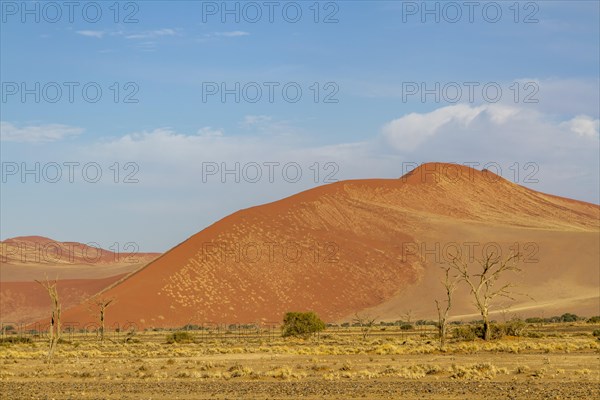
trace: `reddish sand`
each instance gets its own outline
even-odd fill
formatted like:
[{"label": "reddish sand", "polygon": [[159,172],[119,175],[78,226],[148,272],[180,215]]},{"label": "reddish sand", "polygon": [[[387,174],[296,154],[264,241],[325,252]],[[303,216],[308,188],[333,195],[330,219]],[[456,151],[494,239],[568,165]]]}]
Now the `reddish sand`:
[{"label": "reddish sand", "polygon": [[[28,323],[46,317],[51,312],[51,300],[47,292],[37,282],[0,282],[0,301],[2,312],[2,324],[19,324]],[[73,306],[81,303],[88,298],[122,278],[126,275],[118,275],[111,277],[102,279],[60,280],[57,285],[62,307],[65,310]]]},{"label": "reddish sand", "polygon": [[[359,311],[367,311],[383,319],[399,319],[405,311],[412,310],[414,318],[434,317],[433,299],[442,295],[439,270],[444,250],[452,243],[479,251],[490,243],[498,243],[498,250],[508,255],[510,246],[518,246],[528,261],[519,280],[521,292],[527,292],[536,302],[524,296],[511,306],[513,310],[538,314],[546,307],[553,311],[598,311],[600,206],[536,192],[507,181],[491,173],[455,165],[433,163],[424,165],[402,178],[345,181],[312,189],[276,202],[236,212],[198,233],[103,293],[118,300],[119,306],[112,307],[107,316],[107,323],[135,323],[140,327],[180,326],[187,324],[280,321],[287,310],[314,310],[327,321],[340,321]],[[94,322],[95,316],[81,305],[64,313],[64,321],[83,323]],[[468,315],[474,311],[466,292],[460,292],[453,314]]]},{"label": "reddish sand", "polygon": [[126,264],[124,263],[137,264],[146,263],[156,258],[160,253],[140,253],[133,250],[115,252],[103,249],[99,245],[92,243],[84,244],[76,242],[59,242],[42,236],[22,236],[8,239],[0,242],[0,261],[4,264],[24,266],[29,265],[80,265],[84,264],[95,265]]},{"label": "reddish sand", "polygon": [[14,237],[0,242],[0,323],[30,323],[49,313],[50,301],[48,295],[35,280],[58,279],[59,292],[64,310],[80,303],[86,298],[102,290],[126,275],[142,267],[161,254],[155,253],[118,254],[98,247],[74,242],[58,242],[48,238],[39,236]]}]

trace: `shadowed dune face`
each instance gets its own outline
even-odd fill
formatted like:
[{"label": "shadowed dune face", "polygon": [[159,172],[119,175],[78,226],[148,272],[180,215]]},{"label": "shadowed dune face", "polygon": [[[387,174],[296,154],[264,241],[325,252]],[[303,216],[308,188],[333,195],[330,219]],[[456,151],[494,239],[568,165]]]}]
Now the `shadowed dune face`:
[{"label": "shadowed dune face", "polygon": [[[382,318],[397,319],[408,309],[418,310],[420,319],[434,317],[433,298],[440,292],[438,267],[443,261],[442,253],[448,243],[479,242],[479,252],[487,243],[496,243],[499,251],[508,252],[515,248],[529,257],[538,257],[538,261],[528,264],[519,280],[537,295],[537,304],[555,296],[544,289],[544,284],[568,282],[563,297],[572,300],[574,296],[598,287],[599,206],[535,192],[507,181],[489,172],[449,164],[433,163],[424,165],[399,179],[346,181],[319,187],[276,202],[234,213],[188,239],[145,267],[107,290],[104,295],[117,298],[120,306],[112,308],[106,319],[110,323],[135,322],[139,327],[180,326],[188,323],[280,321],[286,310],[313,310],[330,322],[367,310]],[[65,313],[65,321],[92,322],[93,318],[84,307],[77,307]],[[462,293],[454,313],[461,314],[474,312],[466,293]],[[516,305],[532,306],[527,298]]]}]

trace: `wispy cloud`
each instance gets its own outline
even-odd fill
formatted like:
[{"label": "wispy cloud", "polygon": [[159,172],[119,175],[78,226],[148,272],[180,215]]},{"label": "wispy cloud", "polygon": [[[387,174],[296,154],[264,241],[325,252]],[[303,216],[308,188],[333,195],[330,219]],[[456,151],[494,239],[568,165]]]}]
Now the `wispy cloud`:
[{"label": "wispy cloud", "polygon": [[130,34],[123,36],[127,39],[148,39],[166,36],[175,36],[179,33],[174,29],[166,28],[155,30],[140,32],[141,33]]},{"label": "wispy cloud", "polygon": [[224,135],[224,131],[221,129],[213,129],[212,127],[208,126],[206,127],[201,128],[197,131],[197,135],[205,137],[220,137]]},{"label": "wispy cloud", "polygon": [[0,124],[0,141],[6,142],[44,143],[58,141],[70,137],[78,136],[83,132],[82,128],[59,124],[33,125],[18,127],[11,123],[3,121]]},{"label": "wispy cloud", "polygon": [[170,28],[162,28],[160,29],[138,32],[113,31],[105,30],[79,30],[74,33],[80,35],[100,39],[109,36],[116,36],[131,40],[144,40],[170,36],[177,36],[181,34],[178,30]]},{"label": "wispy cloud", "polygon": [[76,33],[83,36],[91,37],[101,39],[109,32],[97,30],[77,30]]},{"label": "wispy cloud", "polygon": [[245,130],[256,134],[267,135],[290,136],[288,135],[298,134],[298,128],[291,125],[288,121],[276,119],[271,116],[263,115],[246,115],[239,124],[240,127]]},{"label": "wispy cloud", "polygon": [[250,35],[250,33],[245,31],[227,31],[225,32],[216,32],[212,33],[216,36],[231,37],[237,37],[246,36]]},{"label": "wispy cloud", "polygon": [[578,115],[572,119],[563,123],[562,125],[567,127],[572,132],[582,137],[595,138],[599,138],[600,124],[600,119],[594,119],[586,115]]},{"label": "wispy cloud", "polygon": [[218,38],[232,38],[248,36],[251,34],[246,31],[241,31],[237,30],[235,31],[217,31],[206,33],[197,39],[200,42],[205,42],[211,40],[215,40]]}]

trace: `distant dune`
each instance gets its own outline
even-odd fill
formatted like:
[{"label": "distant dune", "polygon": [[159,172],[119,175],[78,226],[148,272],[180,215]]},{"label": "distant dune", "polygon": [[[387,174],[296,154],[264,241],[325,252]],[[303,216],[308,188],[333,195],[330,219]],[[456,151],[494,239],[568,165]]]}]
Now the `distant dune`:
[{"label": "distant dune", "polygon": [[[2,324],[26,324],[46,317],[51,309],[49,294],[36,282],[0,282],[0,303],[2,311]],[[101,279],[67,279],[59,281],[58,286],[62,308],[65,310],[78,304],[104,289],[126,275],[123,274]]]},{"label": "distant dune", "polygon": [[[345,181],[318,187],[272,203],[239,211],[206,228],[108,289],[102,294],[119,301],[107,314],[107,323],[135,322],[139,327],[172,327],[186,324],[272,322],[280,321],[287,310],[314,310],[327,321],[342,321],[358,311],[389,320],[401,319],[404,312],[411,311],[414,319],[431,318],[435,315],[433,299],[442,296],[439,267],[444,261],[444,254],[453,249],[479,257],[485,249],[507,254],[517,249],[523,256],[523,273],[517,278],[518,290],[528,296],[517,296],[517,302],[499,302],[495,310],[534,315],[564,312],[599,313],[600,206],[537,192],[507,181],[492,173],[452,164],[427,163],[401,178]],[[64,312],[64,321],[83,323],[94,322],[95,318],[83,305]],[[452,315],[469,316],[475,312],[465,291],[459,291]]]},{"label": "distant dune", "polygon": [[138,269],[159,256],[159,253],[131,253],[123,252],[117,253],[92,245],[88,245],[76,242],[60,242],[41,236],[25,236],[13,238],[0,242],[0,301],[1,321],[5,323],[29,323],[41,318],[49,312],[50,302],[48,295],[34,280],[59,279],[58,287],[64,310],[80,303],[85,299],[99,292],[129,273]]},{"label": "distant dune", "polygon": [[[125,249],[119,248],[117,252],[104,249],[96,244],[90,243],[86,244],[75,242],[61,242],[40,236],[23,236],[0,241],[0,260],[3,265],[31,266],[38,265],[55,266],[86,265],[142,264],[152,260],[160,255],[160,253],[141,253],[135,250],[135,244]],[[126,247],[122,244],[117,244],[121,247]]]}]

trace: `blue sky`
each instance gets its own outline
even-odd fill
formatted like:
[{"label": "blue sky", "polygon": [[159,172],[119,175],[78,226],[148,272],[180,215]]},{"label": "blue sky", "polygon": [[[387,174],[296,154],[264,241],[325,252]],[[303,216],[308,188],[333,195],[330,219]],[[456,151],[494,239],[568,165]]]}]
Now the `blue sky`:
[{"label": "blue sky", "polygon": [[[142,250],[164,251],[233,211],[275,200],[329,181],[323,177],[331,172],[334,180],[400,176],[408,163],[435,161],[494,163],[506,178],[537,190],[593,202],[599,202],[599,1],[494,2],[480,2],[472,11],[462,2],[349,1],[327,2],[275,2],[272,23],[265,2],[226,2],[240,13],[221,15],[223,2],[179,1],[118,2],[118,16],[113,2],[76,2],[71,22],[66,3],[2,2],[1,47],[2,192],[0,237],[39,234],[60,240],[93,241],[107,247],[114,243],[137,242]],[[304,174],[296,183],[276,173],[272,183],[264,177],[255,183],[218,174],[201,178],[208,165],[252,167],[272,162],[296,163]],[[81,176],[81,166],[90,163],[103,174],[94,184]],[[206,94],[207,88],[234,88],[240,86],[238,103],[234,95]],[[35,174],[21,175],[23,167],[32,169],[39,162],[40,178],[36,183]],[[51,183],[54,162],[61,167],[62,179]],[[65,163],[77,163],[72,183]],[[297,102],[289,102],[298,87],[303,91]],[[439,94],[439,99],[432,93],[421,99],[423,87]],[[91,102],[98,87],[103,91],[97,102]],[[263,16],[250,23],[258,8]],[[268,87],[274,87],[272,103],[268,97]],[[283,87],[293,90],[286,101]],[[22,97],[23,87],[35,92]],[[92,91],[86,101],[82,87]],[[253,104],[257,88],[263,95]],[[69,102],[68,87],[73,87],[73,99]]]}]

